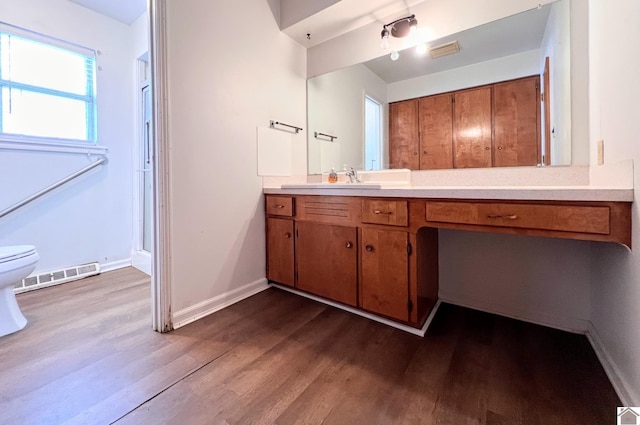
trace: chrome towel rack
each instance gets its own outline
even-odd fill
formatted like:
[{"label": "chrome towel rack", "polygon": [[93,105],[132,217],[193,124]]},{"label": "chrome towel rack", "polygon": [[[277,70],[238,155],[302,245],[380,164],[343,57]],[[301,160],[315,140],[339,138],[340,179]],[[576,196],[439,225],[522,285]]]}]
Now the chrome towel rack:
[{"label": "chrome towel rack", "polygon": [[294,129],[296,134],[297,134],[304,129],[303,128],[291,125],[276,121],[272,120],[270,122],[270,128],[275,128],[276,125],[283,126]]},{"label": "chrome towel rack", "polygon": [[0,218],[1,218],[44,195],[70,181],[77,177],[102,164],[108,162],[107,157],[102,157],[80,170],[70,175],[47,187],[4,210],[0,211]]},{"label": "chrome towel rack", "polygon": [[323,138],[325,138],[330,139],[328,140],[332,142],[339,137],[332,135],[324,133],[318,132],[314,132],[314,137],[323,140],[327,140]]}]

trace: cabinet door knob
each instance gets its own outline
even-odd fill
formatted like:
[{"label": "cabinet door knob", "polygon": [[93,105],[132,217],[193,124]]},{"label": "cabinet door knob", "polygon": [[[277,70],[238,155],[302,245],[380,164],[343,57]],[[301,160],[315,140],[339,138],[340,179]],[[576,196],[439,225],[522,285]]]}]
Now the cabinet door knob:
[{"label": "cabinet door knob", "polygon": [[275,208],[280,209],[284,208],[284,205],[277,204],[279,205],[274,205]]},{"label": "cabinet door knob", "polygon": [[486,151],[490,150],[490,147],[485,147],[485,150],[488,150]]},{"label": "cabinet door knob", "polygon": [[284,234],[285,238],[291,238],[291,236],[292,236],[290,232],[287,232]]},{"label": "cabinet door knob", "polygon": [[418,153],[417,151],[415,152],[413,152],[413,154],[414,156],[419,154]]},{"label": "cabinet door knob", "polygon": [[426,155],[427,153],[426,149],[425,151],[424,149],[423,154]]},{"label": "cabinet door knob", "polygon": [[498,146],[498,150],[503,150],[503,147],[502,146]]},{"label": "cabinet door knob", "polygon": [[375,248],[371,245],[367,245],[366,244],[365,249],[368,252],[372,252],[374,249]]},{"label": "cabinet door knob", "polygon": [[346,248],[352,248],[353,244],[352,246],[352,242],[348,241],[346,244]]}]

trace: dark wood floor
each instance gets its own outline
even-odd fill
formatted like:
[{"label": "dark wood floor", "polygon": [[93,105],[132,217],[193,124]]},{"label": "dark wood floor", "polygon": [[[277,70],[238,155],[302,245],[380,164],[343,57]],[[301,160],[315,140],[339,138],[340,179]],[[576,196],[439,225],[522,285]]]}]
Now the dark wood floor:
[{"label": "dark wood floor", "polygon": [[526,424],[547,425],[572,423],[599,425],[613,423],[619,401],[585,337],[449,305],[442,305],[424,339],[273,288],[164,336],[151,331],[149,278],[131,268],[17,296],[29,323],[23,331],[0,339],[0,424],[182,424],[456,424]]}]

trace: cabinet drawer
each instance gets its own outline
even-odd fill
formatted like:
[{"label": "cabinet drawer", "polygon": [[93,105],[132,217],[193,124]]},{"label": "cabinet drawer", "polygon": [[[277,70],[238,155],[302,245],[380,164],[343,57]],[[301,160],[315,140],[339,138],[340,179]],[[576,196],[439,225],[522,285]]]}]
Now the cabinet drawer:
[{"label": "cabinet drawer", "polygon": [[520,228],[586,233],[601,234],[610,234],[610,208],[605,206],[551,205],[504,203],[441,202],[427,202],[426,211],[426,217],[427,221],[473,225]]},{"label": "cabinet drawer", "polygon": [[294,215],[293,202],[293,197],[269,196],[266,199],[266,213],[269,215],[288,216],[290,217]]},{"label": "cabinet drawer", "polygon": [[401,200],[376,200],[366,199],[362,201],[362,222],[365,223],[389,225],[398,226],[408,226],[408,208],[407,201]]}]

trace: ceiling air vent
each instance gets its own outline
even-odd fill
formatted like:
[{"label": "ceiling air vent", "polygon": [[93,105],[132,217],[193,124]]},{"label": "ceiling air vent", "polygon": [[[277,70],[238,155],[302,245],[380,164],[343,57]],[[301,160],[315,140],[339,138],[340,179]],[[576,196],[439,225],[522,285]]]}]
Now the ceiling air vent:
[{"label": "ceiling air vent", "polygon": [[441,57],[457,53],[461,50],[460,49],[457,40],[450,42],[437,46],[431,47],[429,51],[430,56],[435,59]]}]

